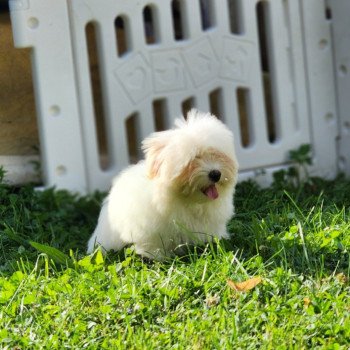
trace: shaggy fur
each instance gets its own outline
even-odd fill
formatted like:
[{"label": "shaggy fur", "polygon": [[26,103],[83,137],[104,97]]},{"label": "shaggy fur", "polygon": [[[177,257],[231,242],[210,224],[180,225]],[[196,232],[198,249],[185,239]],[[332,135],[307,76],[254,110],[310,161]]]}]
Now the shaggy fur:
[{"label": "shaggy fur", "polygon": [[145,160],[129,167],[116,177],[109,195],[104,202],[96,228],[88,244],[88,254],[93,251],[95,244],[99,244],[106,250],[121,250],[125,245],[133,244],[137,253],[150,258],[160,260],[177,252],[180,246],[211,241],[213,237],[227,238],[226,224],[234,212],[233,197],[237,176],[238,165],[236,159],[232,132],[214,116],[191,110],[185,119],[176,119],[174,129],[152,134],[143,141]]}]

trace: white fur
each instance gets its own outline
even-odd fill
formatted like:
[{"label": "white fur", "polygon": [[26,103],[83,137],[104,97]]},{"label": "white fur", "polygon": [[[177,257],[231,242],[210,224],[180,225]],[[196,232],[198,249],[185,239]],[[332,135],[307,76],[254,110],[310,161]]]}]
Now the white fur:
[{"label": "white fur", "polygon": [[[234,189],[236,182],[238,165],[236,160],[232,132],[214,116],[191,110],[186,119],[176,119],[174,129],[152,134],[142,142],[145,155],[145,160],[128,167],[115,178],[112,188],[102,207],[97,226],[88,244],[88,253],[92,252],[97,243],[107,250],[121,250],[125,245],[133,244],[137,253],[153,259],[162,259],[166,256],[171,256],[180,246],[210,241],[214,237],[227,239],[226,223],[234,213],[233,200]],[[205,189],[214,185],[213,181],[209,179],[208,174],[213,169],[219,170],[221,174],[220,182],[214,183],[219,198],[213,199],[204,194]]]}]

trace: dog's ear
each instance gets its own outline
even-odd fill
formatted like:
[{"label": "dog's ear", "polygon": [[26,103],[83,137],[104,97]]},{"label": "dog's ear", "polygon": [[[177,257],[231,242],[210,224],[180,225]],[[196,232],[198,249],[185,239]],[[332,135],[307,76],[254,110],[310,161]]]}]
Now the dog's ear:
[{"label": "dog's ear", "polygon": [[171,139],[172,129],[167,131],[157,132],[152,134],[142,142],[142,149],[145,155],[147,170],[148,177],[152,179],[160,175],[160,169],[166,158],[165,150],[169,142],[170,137]]}]

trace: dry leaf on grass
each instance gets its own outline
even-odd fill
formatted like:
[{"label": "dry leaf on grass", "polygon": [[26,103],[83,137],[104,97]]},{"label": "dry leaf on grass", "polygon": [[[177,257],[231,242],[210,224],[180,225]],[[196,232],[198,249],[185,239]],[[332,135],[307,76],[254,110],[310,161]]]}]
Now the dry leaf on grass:
[{"label": "dry leaf on grass", "polygon": [[252,278],[242,282],[235,282],[231,280],[227,280],[227,283],[230,288],[236,291],[240,292],[244,292],[248,291],[252,289],[260,283],[261,283],[262,279],[262,278],[258,276],[253,278]]}]

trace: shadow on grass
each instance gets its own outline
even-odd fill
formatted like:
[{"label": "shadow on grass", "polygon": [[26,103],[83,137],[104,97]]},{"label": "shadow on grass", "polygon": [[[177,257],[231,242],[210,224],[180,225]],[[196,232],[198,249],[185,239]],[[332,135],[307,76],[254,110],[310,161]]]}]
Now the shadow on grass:
[{"label": "shadow on grass", "polygon": [[17,268],[17,261],[23,260],[33,264],[37,259],[38,253],[30,244],[29,240],[53,247],[68,254],[70,250],[81,252],[85,251],[88,238],[95,227],[101,204],[105,194],[99,192],[83,197],[64,191],[57,191],[52,188],[42,191],[35,190],[33,186],[26,186],[18,188],[0,184],[0,273],[10,272]]}]

